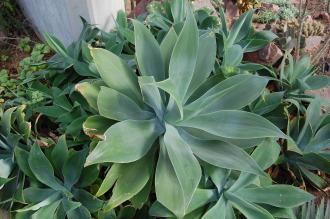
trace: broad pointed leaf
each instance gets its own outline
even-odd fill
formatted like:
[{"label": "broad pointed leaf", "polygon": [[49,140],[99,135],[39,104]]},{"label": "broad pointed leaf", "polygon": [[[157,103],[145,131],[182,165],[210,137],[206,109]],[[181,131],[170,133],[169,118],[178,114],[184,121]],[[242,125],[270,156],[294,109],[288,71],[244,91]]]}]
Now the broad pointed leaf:
[{"label": "broad pointed leaf", "polygon": [[135,39],[135,46],[137,62],[139,67],[140,72],[142,76],[154,76],[156,81],[160,81],[165,79],[165,72],[164,65],[159,44],[158,43],[148,28],[137,20],[133,20]]},{"label": "broad pointed leaf", "polygon": [[220,137],[238,139],[250,139],[271,137],[278,138],[288,138],[277,127],[267,120],[262,117],[252,113],[242,111],[230,110],[223,110],[217,112],[195,116],[177,123],[180,126],[194,128],[201,130]]},{"label": "broad pointed leaf", "polygon": [[150,120],[127,120],[116,124],[112,126],[106,131],[105,136],[105,140],[98,143],[95,149],[91,152],[87,158],[85,165],[86,166],[98,163],[111,162],[122,163],[126,163],[135,161],[139,159],[144,156],[148,152],[159,135],[162,131],[155,119]]}]

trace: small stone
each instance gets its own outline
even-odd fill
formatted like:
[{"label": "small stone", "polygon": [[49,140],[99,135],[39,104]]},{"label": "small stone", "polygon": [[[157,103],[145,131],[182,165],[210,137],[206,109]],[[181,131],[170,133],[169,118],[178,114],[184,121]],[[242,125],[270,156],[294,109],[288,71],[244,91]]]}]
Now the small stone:
[{"label": "small stone", "polygon": [[320,17],[324,20],[329,22],[330,21],[330,17],[329,13],[325,12],[324,12],[322,13],[321,13]]},{"label": "small stone", "polygon": [[283,57],[283,53],[280,48],[273,43],[270,44],[266,46],[266,47],[259,51],[259,58],[269,64],[270,64],[274,65],[279,59]]},{"label": "small stone", "polygon": [[309,51],[319,47],[321,44],[323,40],[323,37],[321,36],[311,36],[305,39],[305,43],[306,45],[304,49],[307,51]]},{"label": "small stone", "polygon": [[273,43],[271,43],[262,49],[258,51],[250,53],[245,53],[244,58],[245,61],[249,61],[261,64],[268,65],[273,65],[277,63],[283,56],[283,53],[280,48]]},{"label": "small stone", "polygon": [[307,15],[305,19],[306,24],[308,22],[312,22],[313,21],[313,17],[311,15]]},{"label": "small stone", "polygon": [[277,13],[280,9],[281,8],[277,5],[270,3],[262,3],[262,8],[269,10],[270,10],[275,13]]}]

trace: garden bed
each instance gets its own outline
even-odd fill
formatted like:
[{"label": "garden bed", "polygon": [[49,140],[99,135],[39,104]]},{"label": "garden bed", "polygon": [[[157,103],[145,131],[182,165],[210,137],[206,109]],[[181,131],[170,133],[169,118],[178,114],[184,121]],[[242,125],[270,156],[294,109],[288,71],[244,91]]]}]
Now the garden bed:
[{"label": "garden bed", "polygon": [[[304,36],[300,37],[281,26],[284,22],[285,28],[296,27],[295,19],[299,18],[292,6],[271,3],[266,6],[257,4],[232,8],[225,13],[221,2],[197,1],[193,3],[197,9],[191,9],[190,2],[181,0],[165,1],[144,5],[142,1],[129,13],[133,20],[123,12],[117,13],[117,28],[107,33],[86,22],[78,41],[66,48],[55,36],[45,34],[46,44],[41,43],[30,30],[19,32],[8,29],[0,42],[1,54],[5,55],[0,64],[7,72],[0,72],[0,158],[0,205],[14,218],[53,218],[144,219],[168,218],[189,219],[216,219],[220,218],[277,219],[290,218],[305,219],[306,214],[313,218],[329,214],[330,158],[330,96],[318,94],[322,88],[326,94],[330,82],[325,66],[329,55],[326,49],[321,55],[319,50],[326,47],[330,29],[329,20],[317,14],[316,4],[313,0],[308,8],[313,29],[302,28]],[[321,44],[306,50],[303,41],[311,36],[322,36]],[[283,19],[280,15],[273,20],[259,14],[270,9],[286,11],[277,14],[294,17]],[[240,16],[232,17],[227,13],[237,12]],[[18,20],[25,22],[16,12]],[[247,10],[254,6],[258,11]],[[302,44],[297,48],[299,38]],[[318,6],[325,10],[324,4]]]}]

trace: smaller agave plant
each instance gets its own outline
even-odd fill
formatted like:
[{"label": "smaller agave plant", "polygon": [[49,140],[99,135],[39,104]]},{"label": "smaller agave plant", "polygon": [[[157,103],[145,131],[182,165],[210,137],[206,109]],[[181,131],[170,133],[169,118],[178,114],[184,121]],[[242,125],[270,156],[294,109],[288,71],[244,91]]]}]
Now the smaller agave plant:
[{"label": "smaller agave plant", "polygon": [[17,159],[15,156],[15,150],[19,148],[23,148],[29,150],[31,142],[30,138],[31,132],[31,124],[25,120],[25,114],[24,112],[25,106],[21,106],[19,107],[15,107],[8,109],[0,115],[0,200],[2,209],[11,209],[14,200],[20,200],[20,196],[19,194],[22,189],[24,178],[24,174],[20,170],[17,165]]},{"label": "smaller agave plant", "polygon": [[320,89],[330,84],[330,77],[325,75],[316,75],[316,68],[313,67],[311,60],[309,56],[303,56],[298,60],[294,60],[291,54],[286,55],[289,65],[285,66],[286,57],[283,61],[281,70],[280,75],[280,83],[279,87],[286,91],[285,96],[286,99],[293,99],[299,102],[306,101],[311,102],[312,99],[314,99],[314,95],[309,95],[305,94],[305,90],[315,90]]},{"label": "smaller agave plant", "polygon": [[[211,76],[216,57],[216,39],[212,32],[198,31],[197,23],[189,6],[187,17],[181,30],[170,28],[160,45],[146,26],[138,21],[133,21],[134,26],[136,57],[138,69],[135,73],[124,60],[111,52],[103,49],[91,49],[91,55],[102,80],[87,81],[77,85],[77,88],[86,99],[92,108],[100,114],[89,119],[84,124],[84,129],[89,135],[102,139],[87,157],[85,166],[106,163],[111,163],[110,168],[96,195],[101,196],[112,188],[112,194],[104,209],[108,211],[128,201],[139,209],[147,202],[150,192],[155,190],[157,202],[177,218],[182,218],[200,208],[204,208],[214,197],[214,190],[204,190],[199,186],[204,174],[203,163],[217,167],[256,175],[265,176],[263,169],[244,149],[261,143],[266,138],[274,139],[287,138],[275,125],[259,115],[241,110],[260,96],[268,82],[268,78],[248,74],[236,75],[225,80]],[[310,200],[311,196],[298,189],[290,189],[293,194],[303,194],[301,200]],[[275,196],[285,202],[279,195],[283,193],[274,193]],[[258,211],[259,207],[254,207],[248,211]]]},{"label": "smaller agave plant", "polygon": [[295,209],[295,216],[292,218],[297,219],[330,219],[330,203],[328,199],[326,204],[324,199],[322,199],[320,204],[318,207],[317,204],[316,205],[315,201],[311,201],[298,208]]},{"label": "smaller agave plant", "polygon": [[96,212],[103,207],[103,201],[96,198],[85,188],[89,186],[97,179],[99,171],[97,167],[93,166],[86,168],[83,167],[88,150],[84,149],[79,151],[72,149],[68,149],[65,136],[63,134],[59,139],[57,144],[47,151],[48,158],[36,143],[29,152],[23,149],[17,149],[15,153],[20,167],[30,182],[29,186],[22,191],[23,204],[27,204],[27,206],[15,210],[15,214],[16,218],[65,218],[66,215],[69,218],[92,218],[91,214]]},{"label": "smaller agave plant", "polygon": [[299,115],[290,121],[288,125],[288,133],[293,139],[288,141],[287,153],[285,154],[284,161],[287,161],[298,176],[302,176],[318,187],[323,189],[327,184],[324,180],[312,171],[319,170],[329,173],[330,169],[330,154],[328,150],[330,147],[330,115],[328,111],[324,112],[321,111],[323,104],[321,98],[315,98],[311,103],[307,109],[305,117],[300,117]]},{"label": "smaller agave plant", "polygon": [[227,22],[225,14],[221,7],[219,10],[219,15],[221,22],[221,28],[219,28],[217,35],[217,56],[221,73],[227,77],[239,74],[250,72],[254,72],[265,69],[269,71],[265,66],[259,64],[253,63],[248,62],[244,63],[243,60],[244,53],[253,52],[257,51],[263,48],[277,38],[277,37],[273,32],[265,30],[261,31],[256,31],[252,25],[252,22],[254,11],[250,10],[241,15],[238,20],[234,22],[232,28],[229,28]]}]

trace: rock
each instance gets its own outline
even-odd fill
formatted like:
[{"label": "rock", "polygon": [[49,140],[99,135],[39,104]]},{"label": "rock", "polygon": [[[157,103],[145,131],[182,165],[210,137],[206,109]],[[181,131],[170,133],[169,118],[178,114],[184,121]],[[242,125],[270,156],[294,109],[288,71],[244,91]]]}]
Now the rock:
[{"label": "rock", "polygon": [[313,17],[311,15],[307,15],[305,19],[305,23],[310,22],[314,21],[313,20]]},{"label": "rock", "polygon": [[326,20],[324,21],[330,22],[330,17],[329,13],[325,12],[323,12],[324,13],[321,13],[320,17],[322,18],[320,19]]},{"label": "rock", "polygon": [[137,4],[135,8],[130,12],[129,16],[130,18],[139,16],[139,15],[144,13],[145,11],[146,13],[146,9],[147,5],[152,1],[150,0],[141,0],[137,1]]},{"label": "rock", "polygon": [[261,7],[265,9],[270,10],[275,13],[277,13],[280,9],[281,8],[277,5],[270,3],[262,3],[262,6]]},{"label": "rock", "polygon": [[304,49],[307,51],[309,51],[319,47],[321,44],[323,40],[323,37],[321,36],[311,36],[305,39],[305,43],[306,45]]},{"label": "rock", "polygon": [[226,0],[228,1],[225,1],[225,10],[226,16],[228,23],[229,27],[231,27],[235,20],[235,19],[239,17],[239,11],[236,4],[234,4],[234,2],[230,0]]},{"label": "rock", "polygon": [[328,87],[318,90],[312,90],[306,91],[306,94],[309,94],[321,96],[323,98],[329,101],[330,101],[330,87]]},{"label": "rock", "polygon": [[312,19],[320,19],[321,17],[321,13],[319,12],[315,12],[312,17],[314,18]]},{"label": "rock", "polygon": [[283,57],[283,53],[280,48],[273,43],[270,44],[261,50],[259,51],[259,55],[260,59],[266,62],[266,63],[274,65],[279,59]]},{"label": "rock", "polygon": [[257,23],[253,23],[254,26],[256,31],[261,31],[266,29],[266,24]]},{"label": "rock", "polygon": [[269,44],[269,45],[258,51],[250,53],[246,53],[244,56],[244,60],[253,62],[266,65],[273,65],[277,63],[283,56],[283,52],[281,51],[279,47],[278,47],[273,43]]}]

